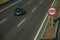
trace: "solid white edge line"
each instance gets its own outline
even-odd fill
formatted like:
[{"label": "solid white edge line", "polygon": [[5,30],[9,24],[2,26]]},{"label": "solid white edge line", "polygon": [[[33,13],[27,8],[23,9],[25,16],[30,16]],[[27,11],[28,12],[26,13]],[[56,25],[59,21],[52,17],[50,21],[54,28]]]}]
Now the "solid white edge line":
[{"label": "solid white edge line", "polygon": [[55,2],[55,0],[54,0],[51,6],[53,6]]},{"label": "solid white edge line", "polygon": [[0,23],[1,24],[7,20],[7,18],[3,19]]},{"label": "solid white edge line", "polygon": [[[43,25],[47,18],[48,14],[49,13],[47,13],[39,29],[38,30],[37,34],[35,35],[34,40],[37,40],[37,38],[43,26]],[[53,6],[53,5],[55,1],[56,0],[54,0],[51,6]]]},{"label": "solid white edge line", "polygon": [[29,4],[33,1],[29,1],[29,2],[26,3]]},{"label": "solid white edge line", "polygon": [[39,29],[38,30],[38,31],[34,39],[35,40],[36,40],[41,30],[44,23],[45,22],[48,15],[49,14],[47,14],[44,19]]},{"label": "solid white edge line", "polygon": [[25,18],[16,26],[19,27],[26,19]]},{"label": "solid white edge line", "polygon": [[23,0],[20,0],[16,2],[11,5],[10,5],[7,7],[1,10],[0,11],[1,12],[9,8],[22,1]]},{"label": "solid white edge line", "polygon": [[32,11],[33,13],[35,11],[37,7],[34,7]]},{"label": "solid white edge line", "polygon": [[41,36],[41,38],[42,38],[46,29],[48,22],[48,21],[50,18],[50,16],[48,16],[48,19],[46,23],[45,28]]}]

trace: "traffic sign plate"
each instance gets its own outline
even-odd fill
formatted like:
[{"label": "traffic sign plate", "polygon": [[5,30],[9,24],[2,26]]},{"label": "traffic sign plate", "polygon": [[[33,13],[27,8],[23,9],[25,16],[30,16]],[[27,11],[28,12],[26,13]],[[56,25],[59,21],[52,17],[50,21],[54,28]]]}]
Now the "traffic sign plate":
[{"label": "traffic sign plate", "polygon": [[51,16],[55,16],[57,12],[56,8],[54,7],[50,7],[48,10],[48,15]]}]

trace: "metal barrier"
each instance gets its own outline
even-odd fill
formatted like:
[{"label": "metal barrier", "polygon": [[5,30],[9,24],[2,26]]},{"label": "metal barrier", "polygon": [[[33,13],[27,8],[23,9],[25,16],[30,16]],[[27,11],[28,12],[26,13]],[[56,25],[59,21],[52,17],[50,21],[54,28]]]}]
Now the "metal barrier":
[{"label": "metal barrier", "polygon": [[56,28],[54,38],[54,40],[59,40],[59,34],[60,24],[59,26],[60,22],[60,18],[56,19],[57,24],[56,22]]}]

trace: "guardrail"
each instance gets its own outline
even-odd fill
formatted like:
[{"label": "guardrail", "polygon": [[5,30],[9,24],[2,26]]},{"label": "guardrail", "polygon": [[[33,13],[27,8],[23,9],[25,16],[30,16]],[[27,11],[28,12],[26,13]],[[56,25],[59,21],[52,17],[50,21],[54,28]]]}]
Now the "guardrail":
[{"label": "guardrail", "polygon": [[[39,40],[43,39],[43,35],[45,31],[45,29],[48,27],[46,25],[48,24],[48,20],[50,20],[50,16],[47,16],[46,20],[45,21],[40,34],[40,38],[37,39]],[[57,20],[56,27],[57,25],[54,36],[52,40],[57,39],[56,35],[57,33],[58,28],[58,24],[59,22]],[[56,3],[54,1],[52,5],[55,6]],[[57,0],[53,0],[55,1]],[[43,30],[43,31],[42,32],[42,30]]]},{"label": "guardrail", "polygon": [[55,21],[57,21],[56,26],[55,34],[54,37],[55,37],[54,40],[59,40],[59,35],[60,37],[59,33],[60,25],[60,18],[59,18]]},{"label": "guardrail", "polygon": [[50,18],[51,17],[47,15],[47,17],[45,21],[41,30],[37,39],[38,40],[42,40],[43,38],[44,33],[47,27],[48,21]]},{"label": "guardrail", "polygon": [[[59,38],[59,30],[60,26],[59,23],[60,25],[58,18],[55,23],[56,23],[56,26],[54,27],[56,27],[54,32],[53,39],[51,40],[59,40],[58,36]],[[48,27],[46,26],[45,25],[49,24],[48,23],[48,19],[49,20],[51,19],[49,18],[48,17],[45,23],[47,23],[43,25],[45,26],[45,27],[42,28],[43,32],[42,31],[41,39],[43,39],[43,36],[46,28]],[[44,29],[44,28],[45,28],[45,29]]]},{"label": "guardrail", "polygon": [[47,18],[42,29],[43,31],[41,37],[42,40],[43,38],[43,36],[48,24],[49,20],[50,20],[50,16],[47,16]]},{"label": "guardrail", "polygon": [[54,40],[57,40],[58,29],[58,25],[59,21],[56,22],[56,27],[54,36]]}]

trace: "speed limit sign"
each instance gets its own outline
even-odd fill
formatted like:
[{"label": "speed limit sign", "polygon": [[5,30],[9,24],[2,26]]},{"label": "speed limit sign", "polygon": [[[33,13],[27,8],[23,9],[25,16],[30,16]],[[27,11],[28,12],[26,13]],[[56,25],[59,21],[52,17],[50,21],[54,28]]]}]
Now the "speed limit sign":
[{"label": "speed limit sign", "polygon": [[48,10],[48,15],[51,16],[55,16],[57,12],[56,8],[54,7],[50,7]]}]

